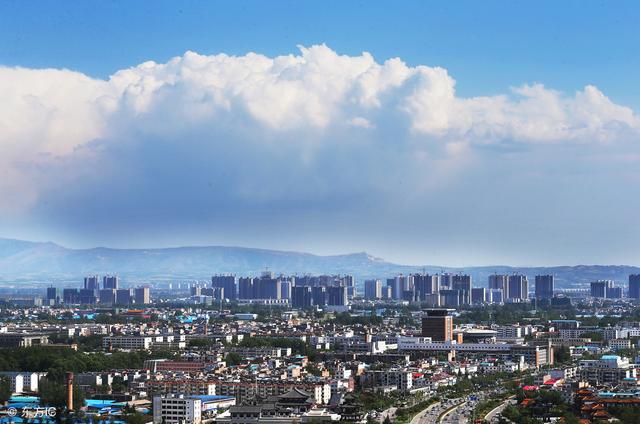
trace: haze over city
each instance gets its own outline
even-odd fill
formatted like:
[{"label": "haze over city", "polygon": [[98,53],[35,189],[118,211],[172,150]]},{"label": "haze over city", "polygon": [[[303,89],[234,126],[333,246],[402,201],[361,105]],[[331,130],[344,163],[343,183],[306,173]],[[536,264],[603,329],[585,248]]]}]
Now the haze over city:
[{"label": "haze over city", "polygon": [[398,264],[483,265],[638,264],[640,155],[637,31],[638,10],[634,2],[618,2],[616,9],[597,2],[545,2],[533,4],[510,2],[461,2],[453,14],[447,3],[300,4],[296,2],[179,3],[163,2],[129,4],[125,14],[117,3],[2,2],[0,10],[0,152],[0,236],[57,243],[70,247],[158,247],[200,245],[242,246],[301,251],[326,255],[364,251]]}]

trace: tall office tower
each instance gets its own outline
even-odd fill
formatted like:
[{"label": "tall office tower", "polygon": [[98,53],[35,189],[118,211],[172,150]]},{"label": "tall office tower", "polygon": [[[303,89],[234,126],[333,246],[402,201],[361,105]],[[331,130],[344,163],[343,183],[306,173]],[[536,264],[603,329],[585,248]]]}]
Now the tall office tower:
[{"label": "tall office tower", "polygon": [[103,289],[99,291],[99,300],[101,304],[110,305],[111,305],[115,304],[116,300],[116,289]]},{"label": "tall office tower", "polygon": [[487,302],[487,289],[483,287],[480,288],[476,287],[477,288],[472,288],[471,293],[471,303],[476,305],[479,304],[483,304]]},{"label": "tall office tower", "polygon": [[343,306],[348,305],[347,289],[343,286],[331,286],[327,288],[327,297],[328,299],[327,304],[330,306]]},{"label": "tall office tower", "polygon": [[451,288],[454,290],[458,290],[462,291],[462,304],[471,304],[471,298],[472,280],[470,275],[455,275],[452,277]]},{"label": "tall office tower", "polygon": [[416,274],[412,276],[417,300],[421,301],[425,301],[428,295],[433,294],[439,293],[440,285],[440,276],[436,274],[437,275],[420,274]]},{"label": "tall office tower", "polygon": [[223,288],[225,297],[230,300],[237,300],[237,279],[235,275],[216,275],[211,278],[213,288]]},{"label": "tall office tower", "polygon": [[258,299],[281,299],[281,287],[282,283],[279,278],[274,278],[273,273],[263,273],[261,277],[258,281]]},{"label": "tall office tower", "polygon": [[364,285],[364,296],[366,300],[378,300],[382,298],[382,282],[379,280],[365,280]]},{"label": "tall office tower", "polygon": [[424,337],[430,337],[434,341],[451,341],[453,338],[453,319],[448,310],[444,309],[431,309],[426,311],[422,318],[422,330],[421,335]]},{"label": "tall office tower", "polygon": [[62,302],[62,291],[58,288],[52,286],[47,288],[47,304],[50,305],[56,305]]},{"label": "tall office tower", "polygon": [[202,287],[201,287],[198,285],[192,285],[190,288],[190,296],[201,296],[202,294]]},{"label": "tall office tower", "polygon": [[591,297],[600,298],[607,298],[607,294],[608,290],[614,286],[613,281],[609,280],[599,280],[594,282],[591,282],[590,286],[591,290],[590,291]]},{"label": "tall office tower", "polygon": [[494,274],[489,276],[488,281],[488,288],[491,290],[502,290],[502,293],[505,299],[508,295],[508,275],[504,275]]},{"label": "tall office tower", "polygon": [[116,299],[115,303],[119,305],[127,306],[131,304],[132,304],[132,290],[128,288],[126,289],[120,289],[116,290]]},{"label": "tall office tower", "polygon": [[464,301],[464,294],[462,290],[448,289],[441,289],[439,295],[440,293],[440,301],[441,305],[451,308],[456,308],[462,305]]},{"label": "tall office tower", "polygon": [[238,283],[238,295],[239,299],[256,299],[257,297],[258,279],[251,277],[240,277]]},{"label": "tall office tower", "polygon": [[281,282],[281,299],[291,299],[292,291],[292,282],[288,279],[282,279]]},{"label": "tall office tower", "polygon": [[116,276],[104,276],[103,279],[103,289],[116,289],[116,291],[119,287],[119,278]]},{"label": "tall office tower", "polygon": [[502,289],[489,289],[489,294],[488,292],[489,297],[488,301],[491,303],[495,304],[499,304],[504,302],[504,294]]},{"label": "tall office tower", "polygon": [[513,300],[524,300],[528,299],[528,281],[526,276],[514,274],[508,277],[508,293],[507,298]]},{"label": "tall office tower", "polygon": [[323,306],[327,305],[327,292],[325,287],[323,286],[313,286],[312,289],[312,301],[314,306]]},{"label": "tall office tower", "polygon": [[629,274],[628,285],[628,297],[629,297],[633,299],[640,299],[640,274],[631,274],[630,276]]},{"label": "tall office tower", "polygon": [[85,277],[84,280],[84,289],[89,290],[99,290],[99,278],[96,274],[95,276]]},{"label": "tall office tower", "polygon": [[537,275],[535,278],[535,297],[538,299],[552,299],[554,292],[554,275]]},{"label": "tall office tower", "polygon": [[150,288],[146,286],[141,286],[134,289],[134,295],[135,303],[139,305],[142,305],[151,303],[150,296]]},{"label": "tall office tower", "polygon": [[294,286],[292,289],[292,296],[291,298],[293,307],[303,309],[312,307],[312,288],[309,286]]}]

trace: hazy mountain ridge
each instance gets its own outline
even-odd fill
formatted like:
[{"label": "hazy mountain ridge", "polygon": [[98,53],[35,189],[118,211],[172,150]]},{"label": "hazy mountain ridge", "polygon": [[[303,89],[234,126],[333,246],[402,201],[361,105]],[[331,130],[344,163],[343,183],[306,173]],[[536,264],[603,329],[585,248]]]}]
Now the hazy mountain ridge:
[{"label": "hazy mountain ridge", "polygon": [[598,279],[611,279],[626,284],[629,273],[640,273],[640,267],[621,265],[592,265],[541,267],[482,266],[458,268],[435,266],[410,266],[391,263],[363,252],[343,255],[322,256],[307,253],[240,247],[214,246],[165,248],[155,249],[117,249],[100,247],[88,249],[69,249],[51,242],[43,243],[0,238],[0,282],[24,281],[45,283],[60,280],[80,280],[84,275],[113,273],[120,275],[124,280],[147,281],[206,279],[214,273],[234,273],[238,275],[257,275],[266,269],[279,273],[292,274],[353,274],[360,281],[366,278],[386,278],[397,274],[423,271],[433,273],[442,271],[470,273],[476,286],[486,286],[487,276],[495,272],[508,274],[516,272],[528,275],[532,279],[537,274],[552,274],[556,276],[558,287],[584,287],[588,282]]}]

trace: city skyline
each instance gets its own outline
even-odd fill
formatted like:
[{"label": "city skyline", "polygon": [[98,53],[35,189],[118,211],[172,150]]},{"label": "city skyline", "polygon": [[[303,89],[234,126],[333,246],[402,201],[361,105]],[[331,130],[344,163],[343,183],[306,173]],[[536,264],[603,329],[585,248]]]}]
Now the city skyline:
[{"label": "city skyline", "polygon": [[21,239],[51,241],[75,248],[101,246],[139,248],[203,245],[242,246],[330,255],[364,251],[400,264],[492,265],[638,264],[638,207],[640,117],[633,50],[638,37],[633,23],[640,10],[633,2],[621,2],[618,8],[572,2],[547,7],[463,2],[455,15],[443,5],[402,4],[392,11],[379,2],[368,8],[347,4],[341,12],[321,12],[317,5],[297,6],[285,2],[268,6],[253,2],[196,7],[161,2],[127,7],[117,1],[90,11],[84,5],[22,2],[2,4],[0,36],[11,41],[0,49],[0,170],[0,236]]}]

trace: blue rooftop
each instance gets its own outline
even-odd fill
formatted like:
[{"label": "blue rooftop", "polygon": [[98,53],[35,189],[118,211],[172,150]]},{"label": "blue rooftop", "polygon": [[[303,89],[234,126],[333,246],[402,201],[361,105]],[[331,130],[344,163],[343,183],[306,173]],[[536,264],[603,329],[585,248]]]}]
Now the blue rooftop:
[{"label": "blue rooftop", "polygon": [[601,359],[606,360],[616,360],[620,359],[620,356],[616,355],[603,355],[601,358]]}]

